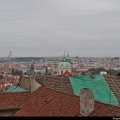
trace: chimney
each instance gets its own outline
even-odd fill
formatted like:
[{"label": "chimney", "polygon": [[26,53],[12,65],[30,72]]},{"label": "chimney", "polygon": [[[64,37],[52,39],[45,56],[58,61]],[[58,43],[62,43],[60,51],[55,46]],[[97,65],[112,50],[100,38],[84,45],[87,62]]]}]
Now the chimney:
[{"label": "chimney", "polygon": [[83,88],[82,90],[81,88],[80,95],[80,114],[84,116],[88,116],[90,113],[94,111],[94,98],[92,90],[87,88]]},{"label": "chimney", "polygon": [[34,79],[30,79],[31,87],[31,93],[32,93],[38,89],[40,86],[41,88],[41,84],[40,84]]},{"label": "chimney", "polygon": [[19,83],[19,86],[26,89],[29,89],[31,93],[32,93],[38,89],[40,86],[41,88],[41,84],[38,83],[35,79],[35,78],[26,77],[22,77]]}]

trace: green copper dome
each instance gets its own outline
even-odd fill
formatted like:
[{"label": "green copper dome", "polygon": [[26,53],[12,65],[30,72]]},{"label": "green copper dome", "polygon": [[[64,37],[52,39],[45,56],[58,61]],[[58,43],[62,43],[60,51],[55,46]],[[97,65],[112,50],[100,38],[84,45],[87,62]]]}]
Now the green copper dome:
[{"label": "green copper dome", "polygon": [[71,64],[68,62],[60,62],[59,65],[59,67],[64,68],[71,67]]},{"label": "green copper dome", "polygon": [[68,52],[66,56],[64,52],[63,58],[60,60],[59,67],[62,68],[70,68],[71,66],[71,61],[69,55],[69,54]]}]

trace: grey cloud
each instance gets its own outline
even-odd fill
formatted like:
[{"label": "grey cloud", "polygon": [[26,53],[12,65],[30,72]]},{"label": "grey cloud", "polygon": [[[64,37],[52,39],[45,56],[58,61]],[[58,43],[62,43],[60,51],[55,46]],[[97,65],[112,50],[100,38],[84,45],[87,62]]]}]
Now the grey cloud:
[{"label": "grey cloud", "polygon": [[28,56],[32,54],[32,56],[54,56],[60,54],[65,50],[70,52],[73,56],[79,55],[82,56],[115,56],[113,55],[119,56],[119,41],[120,37],[119,33],[120,29],[120,10],[119,6],[120,2],[119,0],[16,0],[1,0],[0,3],[0,56],[5,56],[7,51],[9,51],[9,49],[13,49],[14,53],[13,52],[14,56]]}]

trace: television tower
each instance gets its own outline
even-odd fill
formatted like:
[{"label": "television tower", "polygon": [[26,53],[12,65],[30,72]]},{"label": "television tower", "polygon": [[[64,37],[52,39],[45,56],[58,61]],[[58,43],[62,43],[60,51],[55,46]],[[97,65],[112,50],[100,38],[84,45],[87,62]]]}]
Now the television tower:
[{"label": "television tower", "polygon": [[11,60],[12,55],[12,51],[10,49],[9,56]]},{"label": "television tower", "polygon": [[9,64],[11,63],[12,53],[11,49],[9,52],[8,58]]}]

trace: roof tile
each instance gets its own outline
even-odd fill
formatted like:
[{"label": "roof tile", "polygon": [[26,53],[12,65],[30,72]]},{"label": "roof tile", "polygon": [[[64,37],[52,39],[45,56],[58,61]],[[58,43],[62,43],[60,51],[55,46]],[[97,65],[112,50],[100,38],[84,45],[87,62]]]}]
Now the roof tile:
[{"label": "roof tile", "polygon": [[[59,92],[49,89],[45,87],[41,87],[31,95],[31,96],[23,107],[17,112],[16,112],[15,116],[81,116],[80,113],[80,104],[79,97],[77,96],[72,95]],[[89,115],[92,116],[120,116],[120,107],[108,105],[109,104],[105,104],[95,101],[95,110]]]},{"label": "roof tile", "polygon": [[1,110],[16,109],[21,107],[22,105],[22,103],[23,105],[25,101],[28,97],[30,95],[29,92],[22,92],[18,93],[14,92],[12,93],[1,93],[0,96],[0,110]]}]

